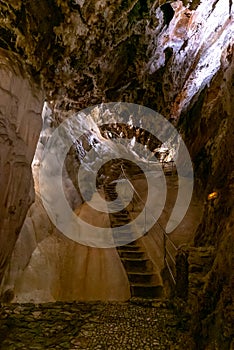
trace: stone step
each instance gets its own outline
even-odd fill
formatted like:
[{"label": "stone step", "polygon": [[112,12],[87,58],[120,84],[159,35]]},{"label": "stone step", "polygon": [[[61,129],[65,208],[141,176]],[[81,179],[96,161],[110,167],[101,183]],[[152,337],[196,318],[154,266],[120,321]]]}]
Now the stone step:
[{"label": "stone step", "polygon": [[122,206],[118,206],[115,204],[116,205],[111,204],[108,208],[110,209],[114,209],[116,211],[111,213],[110,212],[111,217],[121,216],[122,214],[123,218],[125,216],[129,216],[129,214],[124,212],[122,212],[122,210],[123,206],[121,205]]},{"label": "stone step", "polygon": [[127,250],[128,251],[136,251],[140,250],[140,247],[131,243],[132,244],[127,244],[118,248],[118,250],[121,249],[121,251]]},{"label": "stone step", "polygon": [[113,234],[113,238],[117,240],[121,240],[124,244],[125,245],[134,240],[134,237],[130,234],[132,233],[124,233],[118,232],[114,232]]},{"label": "stone step", "polygon": [[117,194],[117,192],[115,191],[111,191],[113,192],[109,191],[107,192],[106,193],[107,197],[110,197],[118,195]]},{"label": "stone step", "polygon": [[163,287],[160,285],[135,283],[130,285],[132,298],[133,297],[150,298],[157,298],[162,296],[163,292]]},{"label": "stone step", "polygon": [[129,215],[125,214],[121,214],[120,212],[116,213],[112,213],[111,216],[111,221],[115,222],[116,221],[120,220],[125,222],[126,221],[130,221]]},{"label": "stone step", "polygon": [[[116,221],[117,222],[112,222],[111,225],[112,228],[117,227],[123,226],[128,224],[130,222],[126,220],[122,220],[118,222]],[[128,229],[128,231],[132,231],[130,230]]]},{"label": "stone step", "polygon": [[133,246],[139,247],[136,240],[132,242],[127,244],[127,246],[131,245],[129,246],[135,245]]},{"label": "stone step", "polygon": [[132,239],[134,238],[129,235],[119,236],[121,235],[117,234],[115,235],[114,233],[113,237],[114,241],[119,245],[117,247],[118,249],[123,247],[124,246],[129,242],[132,240],[134,240]]},{"label": "stone step", "polygon": [[[162,296],[162,286],[158,284],[159,279],[156,273],[155,275],[152,261],[147,257],[147,253],[138,244],[136,240],[134,240],[134,235],[130,227],[116,229],[125,225],[131,222],[128,211],[126,209],[122,209],[122,202],[118,200],[113,204],[112,208],[120,211],[109,214],[111,225],[113,229],[113,237],[118,246],[117,248],[120,258],[128,276],[130,287],[132,297],[141,298],[157,298]],[[116,200],[117,196],[115,189],[115,185],[108,185],[105,189],[106,198],[111,201]],[[132,239],[132,243],[128,241]]]},{"label": "stone step", "polygon": [[105,194],[108,196],[112,196],[117,194],[116,190],[114,189],[105,189]]},{"label": "stone step", "polygon": [[106,191],[107,190],[113,188],[115,188],[116,184],[115,182],[111,183],[106,183],[105,186]]},{"label": "stone step", "polygon": [[108,198],[117,197],[117,192],[104,192],[106,193],[106,197]]},{"label": "stone step", "polygon": [[118,195],[116,194],[117,195],[109,196],[105,196],[106,200],[110,202],[111,202],[117,199]]},{"label": "stone step", "polygon": [[116,222],[117,223],[112,223],[111,226],[111,228],[121,227],[126,225],[130,222],[126,221],[122,221],[118,223]]},{"label": "stone step", "polygon": [[135,258],[137,259],[144,258],[145,252],[140,250],[136,251],[128,250],[121,250],[120,248],[119,253],[121,258]]},{"label": "stone step", "polygon": [[[130,228],[126,225],[129,223],[121,224],[123,225],[119,224],[119,226],[117,223],[112,226],[111,226],[113,230],[114,235],[115,234],[118,234],[122,236],[128,236],[128,237],[130,236],[134,238],[134,235]],[[130,242],[129,240],[127,243],[126,241],[126,244]]]},{"label": "stone step", "polygon": [[119,237],[115,238],[117,239],[114,239],[116,243],[117,249],[124,247],[130,240],[131,242],[131,238],[129,236],[128,240],[125,236],[123,239]]},{"label": "stone step", "polygon": [[116,195],[117,193],[115,188],[106,189],[106,187],[104,190],[106,195],[109,196]]},{"label": "stone step", "polygon": [[121,258],[122,261],[127,271],[133,271],[144,272],[148,271],[153,268],[152,263],[149,259],[145,258],[138,259],[128,258]]},{"label": "stone step", "polygon": [[[133,241],[134,240],[134,236],[131,230],[127,230],[129,229],[125,226],[115,226],[113,227],[112,228],[113,236],[118,237],[118,236],[123,238],[125,237],[126,239],[126,243],[124,244],[128,244],[128,243]],[[129,241],[129,236],[132,239],[130,240]]]},{"label": "stone step", "polygon": [[115,217],[120,218],[124,218],[124,219],[128,218],[129,221],[129,213],[123,212],[121,210],[123,208],[114,207],[115,210],[120,210],[113,213],[110,214],[115,218]]},{"label": "stone step", "polygon": [[143,272],[129,271],[127,272],[129,281],[131,283],[133,283],[148,284],[152,282],[158,277],[153,273],[155,272]]},{"label": "stone step", "polygon": [[[134,238],[134,233],[133,233],[129,224],[130,224],[129,222],[125,221],[121,222],[118,223],[118,222],[111,223],[111,227],[113,230],[114,231],[121,232],[123,234],[131,234]],[[119,229],[116,228],[120,227],[119,228]]]}]

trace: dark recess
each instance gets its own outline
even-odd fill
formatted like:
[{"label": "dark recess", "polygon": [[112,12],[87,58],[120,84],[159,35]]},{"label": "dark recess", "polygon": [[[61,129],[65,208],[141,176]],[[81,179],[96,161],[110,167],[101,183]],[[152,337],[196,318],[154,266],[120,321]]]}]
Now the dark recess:
[{"label": "dark recess", "polygon": [[166,3],[164,4],[160,7],[163,13],[164,19],[164,24],[168,26],[169,26],[170,23],[174,16],[175,11],[173,9],[170,3]]}]

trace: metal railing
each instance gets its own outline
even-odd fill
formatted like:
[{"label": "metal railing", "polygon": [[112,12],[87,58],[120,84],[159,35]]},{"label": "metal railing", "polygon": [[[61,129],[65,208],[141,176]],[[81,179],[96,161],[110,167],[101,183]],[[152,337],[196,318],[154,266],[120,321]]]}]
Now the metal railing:
[{"label": "metal railing", "polygon": [[[155,223],[160,230],[162,234],[164,263],[164,265],[167,269],[174,284],[175,286],[176,282],[175,272],[176,263],[175,259],[170,250],[168,246],[170,245],[170,246],[175,253],[178,251],[178,248],[168,235],[165,230],[162,226],[157,220],[149,207],[146,206],[145,203],[135,188],[132,184],[130,180],[127,176],[124,170],[122,164],[121,166],[122,174],[127,181],[138,198],[144,206],[145,215],[144,230],[145,234],[147,233],[146,230],[146,225],[147,211],[150,215],[154,219]],[[151,228],[151,229],[155,230],[155,227]],[[172,264],[173,268],[171,266]]]}]

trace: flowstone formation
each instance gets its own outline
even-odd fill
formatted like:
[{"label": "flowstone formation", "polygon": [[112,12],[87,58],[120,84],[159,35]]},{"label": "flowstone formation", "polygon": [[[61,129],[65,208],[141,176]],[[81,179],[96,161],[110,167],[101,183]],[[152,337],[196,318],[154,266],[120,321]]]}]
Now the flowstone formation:
[{"label": "flowstone formation", "polygon": [[22,226],[28,209],[34,200],[34,189],[31,168],[31,164],[37,144],[42,123],[41,118],[43,95],[39,88],[30,81],[26,74],[24,74],[16,56],[2,50],[0,50],[0,150],[0,178],[1,182],[0,193],[1,200],[0,205],[0,247],[0,281],[1,281],[10,256],[20,232]]}]

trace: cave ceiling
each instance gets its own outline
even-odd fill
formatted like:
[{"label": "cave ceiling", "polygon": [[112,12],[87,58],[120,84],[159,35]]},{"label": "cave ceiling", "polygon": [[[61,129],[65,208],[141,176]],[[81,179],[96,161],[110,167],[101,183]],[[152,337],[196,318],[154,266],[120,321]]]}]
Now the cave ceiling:
[{"label": "cave ceiling", "polygon": [[[8,1],[0,0],[1,17],[0,22],[0,47],[17,54],[17,59],[21,60],[34,80],[40,82],[45,90],[47,100],[54,102],[59,110],[78,110],[101,102],[116,101],[134,102],[153,108],[167,117],[176,118],[192,96],[202,87],[203,82],[208,83],[217,70],[223,50],[229,45],[232,36],[230,11],[232,4],[229,0],[193,1],[114,0],[72,0],[68,1],[60,0],[23,1],[15,0]],[[192,84],[197,77],[196,71],[201,73],[204,81]],[[217,41],[218,53],[213,54]]]}]

